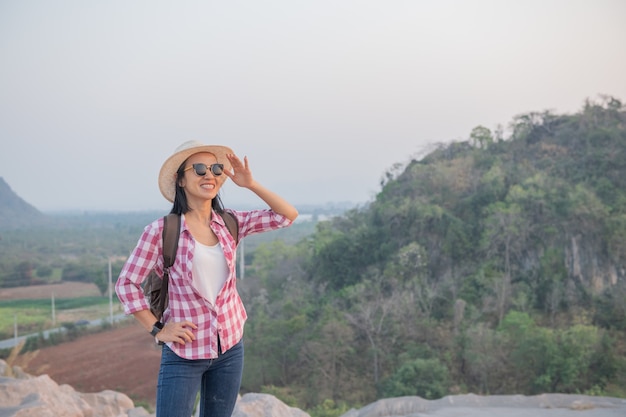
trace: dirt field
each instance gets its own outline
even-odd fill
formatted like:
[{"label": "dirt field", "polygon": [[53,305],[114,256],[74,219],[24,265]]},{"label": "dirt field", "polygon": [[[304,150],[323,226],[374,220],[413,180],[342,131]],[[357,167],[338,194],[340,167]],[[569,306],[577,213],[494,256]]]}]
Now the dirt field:
[{"label": "dirt field", "polygon": [[[108,331],[81,337],[74,341],[28,353],[17,358],[13,364],[21,366],[24,371],[32,375],[47,374],[59,384],[67,384],[80,392],[98,392],[107,389],[123,392],[140,405],[148,404],[154,409],[156,393],[156,384],[160,359],[160,350],[146,331],[130,318],[127,325]],[[7,289],[0,290],[0,300],[27,298],[48,298],[52,290],[57,298],[65,298],[95,295],[100,295],[94,284],[70,283]]]},{"label": "dirt field", "polygon": [[151,336],[136,323],[131,321],[128,325],[114,330],[84,336],[75,341],[39,350],[33,358],[26,354],[14,363],[21,366],[24,371],[32,375],[48,374],[56,383],[69,385],[81,393],[98,392],[108,389],[125,393],[136,403],[155,405],[156,387],[160,358],[160,351]]}]

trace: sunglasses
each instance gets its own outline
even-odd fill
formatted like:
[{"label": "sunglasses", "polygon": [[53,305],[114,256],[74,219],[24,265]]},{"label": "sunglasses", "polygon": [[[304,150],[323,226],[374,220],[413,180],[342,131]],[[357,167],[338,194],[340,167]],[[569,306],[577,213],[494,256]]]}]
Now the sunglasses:
[{"label": "sunglasses", "polygon": [[196,175],[201,176],[205,176],[209,169],[214,176],[221,176],[224,170],[224,165],[217,163],[208,165],[201,163],[195,163],[188,167],[183,171],[193,169]]}]

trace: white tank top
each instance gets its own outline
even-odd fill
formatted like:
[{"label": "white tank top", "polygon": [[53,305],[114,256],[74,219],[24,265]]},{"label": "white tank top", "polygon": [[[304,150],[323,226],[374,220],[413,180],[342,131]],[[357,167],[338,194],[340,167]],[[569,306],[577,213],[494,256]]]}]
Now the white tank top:
[{"label": "white tank top", "polygon": [[197,291],[212,304],[215,304],[217,295],[225,283],[228,276],[228,268],[222,248],[219,243],[213,246],[209,246],[202,244],[196,240],[195,245],[192,270],[193,284]]}]

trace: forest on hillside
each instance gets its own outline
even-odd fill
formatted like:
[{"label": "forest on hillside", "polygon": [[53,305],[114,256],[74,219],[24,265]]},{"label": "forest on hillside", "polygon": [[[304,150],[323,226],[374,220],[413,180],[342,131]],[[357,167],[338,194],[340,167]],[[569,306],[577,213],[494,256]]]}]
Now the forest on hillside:
[{"label": "forest on hillside", "polygon": [[318,225],[315,233],[293,246],[277,241],[254,252],[253,271],[242,288],[250,317],[247,328],[244,390],[272,392],[286,402],[309,408],[315,403],[338,408],[366,404],[383,397],[410,395],[435,398],[457,393],[501,394],[584,393],[626,397],[626,109],[620,100],[604,96],[596,102],[588,100],[577,114],[561,115],[546,111],[523,114],[511,120],[509,137],[481,126],[471,130],[467,141],[442,144],[426,156],[387,173],[374,202]]}]

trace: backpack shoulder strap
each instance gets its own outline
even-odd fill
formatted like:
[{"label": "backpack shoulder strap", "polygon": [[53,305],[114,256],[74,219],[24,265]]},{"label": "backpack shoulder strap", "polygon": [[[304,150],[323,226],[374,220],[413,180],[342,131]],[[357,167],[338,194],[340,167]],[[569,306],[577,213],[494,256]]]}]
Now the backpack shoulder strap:
[{"label": "backpack shoulder strap", "polygon": [[180,237],[180,215],[171,213],[163,217],[164,225],[162,237],[163,241],[163,251],[164,267],[168,268],[173,265],[176,255],[179,237]]},{"label": "backpack shoulder strap", "polygon": [[223,210],[222,217],[228,230],[233,237],[236,243],[239,243],[238,234],[238,223],[237,219],[233,213],[229,211]]}]

